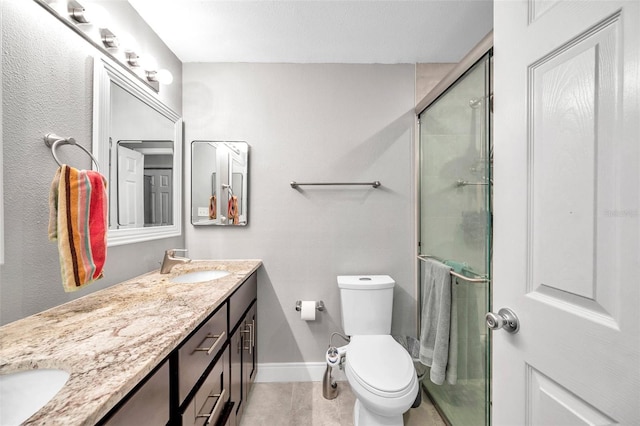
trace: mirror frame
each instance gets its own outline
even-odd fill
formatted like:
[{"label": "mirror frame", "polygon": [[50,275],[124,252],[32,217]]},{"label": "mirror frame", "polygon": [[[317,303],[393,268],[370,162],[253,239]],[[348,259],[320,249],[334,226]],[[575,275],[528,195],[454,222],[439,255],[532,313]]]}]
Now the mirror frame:
[{"label": "mirror frame", "polygon": [[[0,84],[0,265],[4,265],[4,199],[3,195],[4,191],[3,164],[3,148],[4,144],[3,139],[3,130],[2,119],[3,115],[2,84]],[[3,37],[2,35],[2,31],[0,31],[0,46],[2,46]],[[2,60],[0,60],[0,77],[2,74]],[[0,23],[2,18],[2,10],[0,7]]]},{"label": "mirror frame", "polygon": [[[110,86],[112,82],[120,87],[174,123],[174,129],[173,182],[174,186],[173,197],[173,225],[135,228],[109,229],[107,242],[108,246],[115,246],[178,236],[182,235],[182,118],[158,99],[157,95],[148,88],[135,80],[116,63],[104,57],[98,58],[94,56],[93,143],[93,154],[101,165],[103,173],[108,173],[111,167],[109,153],[109,142],[111,123],[110,105],[111,101]],[[115,184],[109,181],[109,185]]]}]

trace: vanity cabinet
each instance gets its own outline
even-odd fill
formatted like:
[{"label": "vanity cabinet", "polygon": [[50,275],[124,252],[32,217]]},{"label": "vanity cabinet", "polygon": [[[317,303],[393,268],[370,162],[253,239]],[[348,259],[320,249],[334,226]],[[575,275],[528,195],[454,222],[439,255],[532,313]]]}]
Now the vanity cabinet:
[{"label": "vanity cabinet", "polygon": [[253,273],[204,321],[190,333],[184,341],[175,348],[164,362],[97,424],[110,426],[127,425],[157,425],[194,426],[213,425],[238,426],[249,390],[257,371],[256,338],[257,274]]},{"label": "vanity cabinet", "polygon": [[134,424],[143,425],[165,425],[169,422],[170,416],[170,374],[169,361],[165,360],[157,370],[147,377],[132,394],[132,396],[122,405],[118,408],[114,415],[107,420],[99,423],[110,426],[126,426]]}]

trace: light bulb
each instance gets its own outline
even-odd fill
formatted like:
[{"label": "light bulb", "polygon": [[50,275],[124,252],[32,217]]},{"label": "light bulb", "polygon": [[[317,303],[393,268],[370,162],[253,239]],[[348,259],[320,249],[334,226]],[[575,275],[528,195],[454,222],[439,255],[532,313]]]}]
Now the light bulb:
[{"label": "light bulb", "polygon": [[120,43],[120,47],[126,52],[137,52],[140,50],[138,42],[135,39],[129,32],[121,31],[116,28],[116,32],[118,35],[118,39]]},{"label": "light bulb", "polygon": [[173,81],[173,76],[171,72],[165,69],[161,69],[157,71],[156,76],[157,81],[162,84],[166,85],[170,85]]},{"label": "light bulb", "polygon": [[105,8],[99,5],[95,4],[90,4],[84,7],[83,15],[86,22],[94,25],[99,28],[105,28],[109,27],[112,22],[110,15]]},{"label": "light bulb", "polygon": [[157,62],[154,57],[144,54],[146,55],[140,55],[138,61],[139,65],[143,70],[148,71],[153,71],[157,70],[158,65]]}]

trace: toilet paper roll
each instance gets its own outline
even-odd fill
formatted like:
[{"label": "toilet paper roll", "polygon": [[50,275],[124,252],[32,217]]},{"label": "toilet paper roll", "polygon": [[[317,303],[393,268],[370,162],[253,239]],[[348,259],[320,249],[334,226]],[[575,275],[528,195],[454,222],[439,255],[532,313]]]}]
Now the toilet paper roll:
[{"label": "toilet paper roll", "polygon": [[305,321],[311,321],[315,320],[316,312],[316,302],[314,301],[302,301],[301,306],[301,319]]}]

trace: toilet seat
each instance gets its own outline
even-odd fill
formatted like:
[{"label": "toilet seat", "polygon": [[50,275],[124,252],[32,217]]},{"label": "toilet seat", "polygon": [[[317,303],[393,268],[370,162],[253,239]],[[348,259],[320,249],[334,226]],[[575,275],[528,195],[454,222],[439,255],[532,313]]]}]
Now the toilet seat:
[{"label": "toilet seat", "polygon": [[362,335],[352,336],[347,348],[346,365],[353,379],[365,389],[375,395],[386,398],[401,398],[409,392],[413,393],[415,389],[416,374],[413,362],[406,350],[389,335]]}]

